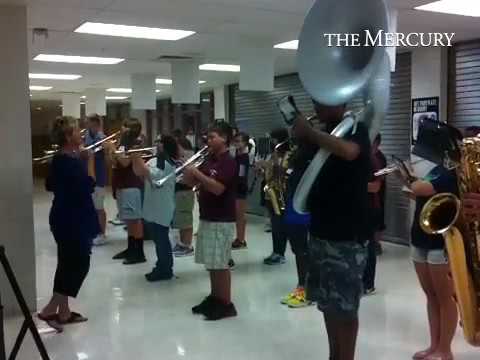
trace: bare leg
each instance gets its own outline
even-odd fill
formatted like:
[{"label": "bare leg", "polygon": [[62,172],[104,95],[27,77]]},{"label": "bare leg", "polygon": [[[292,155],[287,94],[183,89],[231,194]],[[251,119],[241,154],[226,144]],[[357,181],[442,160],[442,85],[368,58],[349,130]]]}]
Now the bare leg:
[{"label": "bare leg", "polygon": [[438,301],[440,313],[439,332],[439,342],[435,352],[432,354],[432,358],[444,360],[448,360],[453,358],[451,350],[451,346],[458,322],[458,314],[455,302],[453,299],[454,290],[451,281],[448,276],[449,272],[449,267],[446,263],[445,265],[428,265],[432,282]]},{"label": "bare leg", "polygon": [[211,290],[212,288],[211,294],[215,297],[219,299],[225,304],[231,304],[231,274],[229,269],[225,270],[210,270]]},{"label": "bare leg", "polygon": [[69,306],[68,297],[63,295],[61,295],[62,297],[61,301],[59,305],[59,317],[60,321],[64,321],[68,320],[71,315],[71,312]]},{"label": "bare leg", "polygon": [[128,235],[133,237],[135,239],[142,239],[143,237],[143,225],[141,220],[128,220],[127,223],[127,229]]},{"label": "bare leg", "polygon": [[426,349],[415,354],[413,359],[422,359],[435,352],[439,344],[440,338],[440,308],[430,274],[428,264],[420,263],[414,263],[418,279],[427,299],[427,308],[430,332],[430,346]]},{"label": "bare leg", "polygon": [[62,295],[55,293],[53,293],[51,298],[49,302],[40,312],[41,316],[46,317],[50,315],[56,314],[58,312],[58,308],[61,301],[61,297]]},{"label": "bare leg", "polygon": [[245,240],[246,222],[246,215],[245,217],[246,209],[246,204],[247,206],[246,200],[241,199],[237,199],[236,202],[236,220],[237,238],[240,243],[244,243],[246,239]]},{"label": "bare leg", "polygon": [[97,210],[97,213],[100,225],[102,235],[105,235],[106,231],[107,217],[105,210]]},{"label": "bare leg", "polygon": [[179,231],[180,235],[180,241],[183,246],[191,248],[192,247],[193,239],[193,228],[189,228],[185,229],[182,229]]}]

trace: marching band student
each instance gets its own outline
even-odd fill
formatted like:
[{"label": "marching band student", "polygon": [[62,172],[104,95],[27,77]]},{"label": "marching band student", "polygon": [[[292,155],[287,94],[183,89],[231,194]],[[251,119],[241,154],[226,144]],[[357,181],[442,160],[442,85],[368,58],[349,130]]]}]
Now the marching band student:
[{"label": "marching band student", "polygon": [[[175,177],[170,175],[175,172],[175,164],[173,159],[177,157],[178,149],[176,140],[172,136],[163,135],[157,145],[157,157],[150,160],[145,164],[140,155],[132,155],[133,170],[137,176],[142,177],[145,183],[144,189],[145,189],[143,209],[143,218],[151,230],[156,249],[157,261],[153,270],[144,276],[149,282],[165,280],[170,280],[173,276],[173,257],[171,243],[169,237],[169,228],[173,217],[175,206]],[[159,188],[155,182],[169,175],[172,177]]]},{"label": "marching band student", "polygon": [[[323,312],[330,348],[330,358],[337,360],[354,360],[359,323],[358,312],[363,291],[362,279],[367,257],[366,248],[368,241],[372,239],[371,229],[368,223],[368,183],[371,169],[370,154],[370,141],[367,127],[360,121],[351,133],[340,139],[325,132],[316,131],[303,116],[299,116],[295,122],[294,134],[305,142],[327,150],[332,154],[324,164],[313,185],[308,196],[308,207],[311,215],[309,249],[309,270],[306,283],[307,300],[316,301],[318,309]],[[326,130],[330,132],[342,121],[345,111],[345,105],[337,106],[327,106],[314,102],[315,111],[321,123],[326,125]]]},{"label": "marching band student", "polygon": [[419,282],[426,296],[430,335],[430,347],[414,354],[413,359],[418,360],[453,360],[451,346],[457,325],[458,315],[456,306],[453,296],[454,292],[453,285],[449,276],[449,271],[448,259],[446,255],[445,244],[442,235],[431,235],[424,232],[420,225],[420,214],[424,206],[430,198],[436,194],[445,192],[454,193],[458,192],[456,176],[454,171],[450,171],[442,166],[437,166],[431,170],[424,179],[412,179],[404,172],[400,172],[401,178],[411,191],[416,203],[415,213],[411,230],[411,256]]},{"label": "marching band student", "polygon": [[[106,230],[107,216],[104,205],[105,199],[105,188],[107,181],[107,174],[106,155],[104,149],[96,152],[94,156],[95,162],[95,176],[96,184],[93,199],[96,210],[98,215],[101,228],[101,234],[96,237],[93,242],[93,245],[98,246],[106,243]],[[96,114],[92,114],[87,119],[87,130],[85,137],[84,145],[87,146],[91,145],[105,138],[105,136],[101,129],[102,125],[100,116]]]},{"label": "marching band student", "polygon": [[57,266],[54,279],[53,294],[49,302],[37,316],[41,319],[47,321],[55,321],[63,324],[87,321],[87,319],[80,314],[71,310],[69,306],[69,297],[76,297],[89,271],[92,241],[101,231],[97,215],[92,198],[95,185],[95,181],[93,177],[93,153],[89,158],[88,172],[79,156],[79,148],[82,142],[81,136],[78,128],[72,124],[73,119],[64,117],[57,120],[54,125],[52,132],[53,141],[60,146],[60,150],[53,158],[46,183],[47,190],[53,192],[54,196],[49,218],[50,228],[57,245]]},{"label": "marching band student", "polygon": [[229,261],[231,257],[231,248],[235,230],[235,207],[237,166],[235,160],[229,155],[229,145],[231,138],[231,127],[225,123],[218,123],[209,129],[207,142],[210,150],[210,156],[206,163],[199,169],[194,167],[188,167],[184,173],[185,181],[190,184],[196,184],[200,186],[199,194],[200,222],[198,230],[195,257],[196,262],[204,265],[210,274],[211,294],[199,304],[191,309],[194,314],[204,314],[207,320],[217,320],[238,315],[236,309],[231,300],[231,273],[229,267]]},{"label": "marching band student", "polygon": [[232,245],[233,249],[247,248],[245,229],[246,231],[246,213],[248,189],[248,177],[250,162],[248,151],[249,135],[240,131],[234,139],[234,144],[236,148],[236,159],[238,166],[237,194],[236,203],[236,226],[237,236]]},{"label": "marching band student", "polygon": [[[142,199],[143,181],[133,171],[131,159],[120,156],[116,156],[113,151],[109,151],[115,167],[116,196],[120,219],[127,224],[128,242],[127,249],[115,255],[112,259],[124,259],[123,264],[128,265],[146,262],[143,248],[144,244],[144,238],[142,218]],[[127,150],[137,147],[141,147],[143,143],[141,139],[141,123],[136,119],[131,119],[125,123],[127,129],[122,136],[120,143],[120,148]]]},{"label": "marching band student", "polygon": [[[178,181],[175,186],[175,213],[172,228],[177,229],[179,233],[179,241],[175,246],[173,252],[176,257],[192,256],[194,252],[192,244],[193,242],[193,212],[195,197],[192,187],[186,184],[182,181]],[[194,154],[192,145],[188,139],[178,130],[175,135],[178,146],[178,154],[175,158],[176,165],[180,166]]]}]

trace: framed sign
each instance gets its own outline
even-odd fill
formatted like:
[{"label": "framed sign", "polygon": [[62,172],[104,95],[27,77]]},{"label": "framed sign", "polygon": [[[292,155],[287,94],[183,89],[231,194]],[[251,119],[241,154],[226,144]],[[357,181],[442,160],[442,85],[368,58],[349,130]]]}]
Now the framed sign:
[{"label": "framed sign", "polygon": [[412,145],[415,145],[418,137],[418,131],[420,123],[425,120],[439,122],[439,97],[429,97],[427,98],[420,98],[412,99],[412,114],[411,133],[412,137],[411,139]]}]

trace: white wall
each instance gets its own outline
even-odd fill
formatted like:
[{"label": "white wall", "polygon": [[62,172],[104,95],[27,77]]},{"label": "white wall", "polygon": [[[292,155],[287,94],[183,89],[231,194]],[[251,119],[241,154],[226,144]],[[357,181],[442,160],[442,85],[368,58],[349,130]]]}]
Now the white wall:
[{"label": "white wall", "polygon": [[[1,231],[0,244],[5,246],[6,252],[28,305],[32,310],[36,310],[36,266],[33,217],[31,128],[28,83],[27,19],[26,6],[0,6],[0,48],[8,51],[8,56],[0,56],[0,107],[2,111],[0,117],[0,124],[5,131],[0,132],[0,227]],[[0,269],[0,291],[6,314],[19,313],[19,308],[11,290],[5,279],[3,269]]]},{"label": "white wall", "polygon": [[448,68],[448,52],[447,48],[435,48],[421,48],[415,49],[412,53],[412,98],[431,97],[437,96],[440,97],[440,121],[447,121],[447,110],[448,98],[447,94]]}]

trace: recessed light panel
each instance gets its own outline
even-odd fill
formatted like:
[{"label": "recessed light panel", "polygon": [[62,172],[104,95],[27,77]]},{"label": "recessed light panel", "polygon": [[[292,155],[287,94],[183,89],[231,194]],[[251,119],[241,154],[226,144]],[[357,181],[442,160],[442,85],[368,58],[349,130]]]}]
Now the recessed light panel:
[{"label": "recessed light panel", "polygon": [[119,58],[94,57],[80,56],[60,55],[48,54],[39,54],[34,59],[35,61],[52,62],[66,63],[87,64],[107,65],[111,65],[121,63],[125,59]]},{"label": "recessed light panel", "polygon": [[34,73],[30,73],[29,76],[30,79],[41,79],[62,80],[76,80],[82,77],[81,75],[67,74],[52,74]]},{"label": "recessed light panel", "polygon": [[240,72],[240,66],[238,65],[215,64],[214,64],[203,64],[199,66],[199,70],[210,71],[231,72]]},{"label": "recessed light panel", "polygon": [[466,16],[475,17],[480,17],[480,1],[476,0],[442,0],[419,6],[414,9],[418,10],[434,12]]}]

